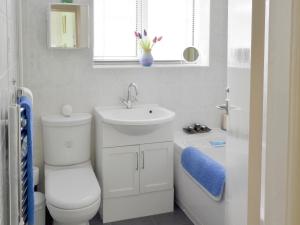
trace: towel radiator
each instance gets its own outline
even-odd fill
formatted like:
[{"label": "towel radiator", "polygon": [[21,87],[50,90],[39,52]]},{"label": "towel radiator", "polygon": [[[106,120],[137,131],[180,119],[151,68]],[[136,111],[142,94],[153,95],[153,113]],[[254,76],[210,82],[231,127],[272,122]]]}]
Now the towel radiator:
[{"label": "towel radiator", "polygon": [[[9,140],[9,210],[10,214],[9,215],[10,225],[27,225],[27,215],[28,210],[27,205],[27,181],[26,165],[27,149],[26,147],[27,143],[27,139],[25,129],[26,125],[26,121],[24,118],[24,109],[17,104],[12,104],[9,108],[8,132]],[[23,91],[21,89],[17,91],[17,97],[23,95]]]}]

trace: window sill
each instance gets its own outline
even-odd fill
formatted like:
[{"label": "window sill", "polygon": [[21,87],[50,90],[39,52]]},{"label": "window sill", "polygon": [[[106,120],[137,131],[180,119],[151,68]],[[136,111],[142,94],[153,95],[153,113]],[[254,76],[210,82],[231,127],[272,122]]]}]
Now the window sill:
[{"label": "window sill", "polygon": [[133,63],[135,64],[106,64],[94,63],[93,65],[93,69],[112,69],[117,68],[115,69],[121,68],[136,69],[134,68],[141,69],[162,68],[208,68],[209,66],[210,65],[205,65],[193,63],[180,63],[176,64],[172,63],[155,63],[151,66],[149,67],[145,67],[139,64]]}]

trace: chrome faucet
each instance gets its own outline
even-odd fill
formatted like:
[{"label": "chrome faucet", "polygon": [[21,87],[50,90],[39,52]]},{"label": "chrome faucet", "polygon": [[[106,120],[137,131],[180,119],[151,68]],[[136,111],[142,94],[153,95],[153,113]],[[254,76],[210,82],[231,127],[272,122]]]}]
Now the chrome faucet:
[{"label": "chrome faucet", "polygon": [[218,109],[226,111],[225,112],[225,114],[229,115],[230,111],[233,110],[241,110],[241,108],[237,106],[234,106],[230,104],[229,94],[230,90],[229,88],[226,88],[226,95],[225,104],[220,105],[216,106]]},{"label": "chrome faucet", "polygon": [[[138,101],[137,97],[138,93],[138,89],[136,84],[134,83],[130,83],[128,87],[128,94],[127,99],[123,98],[121,98],[121,103],[125,105],[127,109],[131,109],[133,103]],[[133,91],[134,89],[134,93]]]},{"label": "chrome faucet", "polygon": [[230,107],[229,104],[230,100],[229,99],[229,94],[230,90],[228,86],[226,89],[226,95],[225,104],[216,106],[218,109],[223,110],[224,110],[227,115],[229,114]]}]

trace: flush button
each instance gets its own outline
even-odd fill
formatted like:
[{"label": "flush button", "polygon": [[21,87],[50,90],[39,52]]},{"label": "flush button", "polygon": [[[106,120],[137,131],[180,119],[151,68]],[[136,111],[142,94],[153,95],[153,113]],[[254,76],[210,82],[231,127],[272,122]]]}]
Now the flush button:
[{"label": "flush button", "polygon": [[68,148],[72,148],[72,144],[73,146],[72,141],[66,141],[65,143],[65,147]]}]

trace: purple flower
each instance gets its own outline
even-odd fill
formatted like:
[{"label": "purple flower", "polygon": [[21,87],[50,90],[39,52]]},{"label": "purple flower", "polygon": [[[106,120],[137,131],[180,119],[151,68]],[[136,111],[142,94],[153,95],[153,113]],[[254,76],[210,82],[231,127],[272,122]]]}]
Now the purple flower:
[{"label": "purple flower", "polygon": [[136,38],[142,39],[142,35],[140,33],[135,31],[134,34]]},{"label": "purple flower", "polygon": [[147,36],[147,32],[144,28],[144,36],[146,37]]},{"label": "purple flower", "polygon": [[156,36],[153,40],[153,43],[156,43],[157,42],[157,38]]},{"label": "purple flower", "polygon": [[157,41],[161,41],[163,37],[161,35],[157,40]]}]

